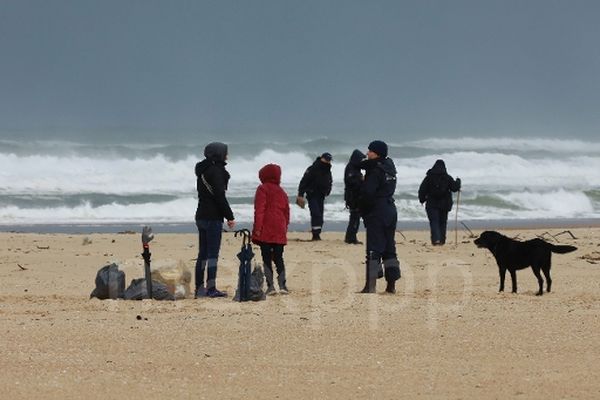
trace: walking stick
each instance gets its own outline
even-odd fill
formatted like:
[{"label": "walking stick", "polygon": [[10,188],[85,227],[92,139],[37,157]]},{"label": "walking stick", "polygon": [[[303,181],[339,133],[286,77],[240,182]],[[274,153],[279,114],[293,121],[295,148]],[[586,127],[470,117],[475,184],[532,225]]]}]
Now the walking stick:
[{"label": "walking stick", "polygon": [[455,222],[455,245],[459,244],[458,243],[458,215],[460,200],[460,195],[461,193],[460,188],[457,193],[456,207]]}]

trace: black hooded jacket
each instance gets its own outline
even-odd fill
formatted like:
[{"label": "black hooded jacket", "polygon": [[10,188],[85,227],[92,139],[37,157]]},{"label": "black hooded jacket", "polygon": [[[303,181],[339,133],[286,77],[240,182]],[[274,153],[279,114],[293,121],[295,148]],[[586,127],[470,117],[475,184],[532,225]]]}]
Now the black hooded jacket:
[{"label": "black hooded jacket", "polygon": [[197,179],[198,204],[195,216],[196,220],[202,219],[209,220],[234,220],[233,213],[227,200],[225,195],[230,177],[230,175],[225,169],[225,158],[227,154],[227,146],[221,143],[212,143],[205,147],[205,159],[195,165],[195,172]]},{"label": "black hooded jacket", "polygon": [[360,188],[360,196],[359,205],[362,217],[373,215],[382,216],[389,214],[389,211],[396,211],[393,197],[396,186],[396,169],[392,160],[386,157],[368,160],[364,160],[361,164],[361,168],[366,170],[364,181]]},{"label": "black hooded jacket", "polygon": [[344,191],[344,200],[348,209],[353,210],[358,208],[359,204],[360,187],[363,181],[363,177],[360,166],[362,161],[366,157],[360,150],[354,150],[347,165],[346,164],[344,175],[344,182],[345,186]]},{"label": "black hooded jacket", "polygon": [[319,156],[313,163],[313,164],[307,168],[299,184],[298,191],[298,196],[304,196],[305,192],[309,196],[313,194],[317,195],[326,196],[330,194],[332,187],[332,183],[331,164],[322,162]]},{"label": "black hooded jacket", "polygon": [[449,212],[452,208],[453,202],[451,192],[457,192],[461,186],[461,182],[459,178],[455,180],[448,174],[443,160],[437,160],[434,165],[427,173],[419,188],[418,196],[421,204],[426,203],[426,208],[437,208]]}]

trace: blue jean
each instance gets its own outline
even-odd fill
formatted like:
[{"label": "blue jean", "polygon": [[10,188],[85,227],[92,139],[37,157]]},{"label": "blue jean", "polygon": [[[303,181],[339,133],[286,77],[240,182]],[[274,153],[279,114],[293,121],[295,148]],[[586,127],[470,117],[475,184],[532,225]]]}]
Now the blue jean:
[{"label": "blue jean", "polygon": [[196,220],[196,224],[199,232],[199,251],[195,268],[195,280],[196,290],[204,286],[204,275],[205,269],[207,266],[207,288],[215,287],[216,276],[217,272],[217,262],[219,254],[222,236],[223,222],[219,220]]},{"label": "blue jean", "polygon": [[431,243],[439,243],[444,244],[446,240],[447,222],[448,215],[448,211],[438,208],[427,208],[426,210],[430,225],[431,239]]}]

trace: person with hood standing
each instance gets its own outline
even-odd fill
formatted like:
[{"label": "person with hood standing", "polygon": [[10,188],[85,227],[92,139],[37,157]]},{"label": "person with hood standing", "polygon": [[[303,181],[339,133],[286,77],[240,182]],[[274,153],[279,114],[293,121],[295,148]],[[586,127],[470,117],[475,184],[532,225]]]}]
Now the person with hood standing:
[{"label": "person with hood standing", "polygon": [[368,145],[367,159],[361,163],[361,168],[366,171],[363,183],[360,188],[359,206],[366,228],[366,283],[361,293],[376,293],[376,280],[384,276],[387,282],[386,292],[395,294],[395,283],[401,276],[400,265],[397,257],[395,241],[395,234],[397,222],[397,212],[393,197],[396,186],[396,169],[392,160],[387,157],[388,147],[386,143],[377,139]]},{"label": "person with hood standing", "polygon": [[420,203],[426,203],[426,210],[430,225],[431,241],[434,246],[445,244],[446,238],[447,222],[448,214],[452,208],[453,201],[451,192],[456,192],[460,190],[461,186],[461,182],[460,178],[454,179],[447,173],[445,164],[443,160],[439,159],[434,164],[432,168],[427,171],[426,175],[419,188],[418,194]]},{"label": "person with hood standing", "polygon": [[284,247],[287,243],[287,231],[290,219],[290,213],[288,196],[280,186],[281,178],[281,169],[279,165],[273,164],[268,164],[259,170],[259,178],[261,183],[257,188],[254,200],[254,223],[252,233],[252,241],[260,247],[267,284],[266,295],[275,294],[272,263],[276,268],[280,293],[289,294],[286,284],[285,266],[283,257]]},{"label": "person with hood standing", "polygon": [[[224,218],[229,228],[233,228],[235,224],[233,213],[225,195],[230,177],[229,173],[225,170],[228,148],[226,144],[218,142],[214,142],[207,145],[204,150],[205,159],[195,165],[195,172],[197,179],[198,202],[195,219],[199,234],[199,252],[195,268],[195,297],[225,297],[227,293],[220,291],[216,288],[217,265],[221,242]],[[204,283],[204,271],[207,270],[206,287]]]},{"label": "person with hood standing", "polygon": [[304,209],[304,195],[306,192],[311,218],[312,241],[321,240],[320,234],[322,230],[324,210],[324,199],[330,194],[332,186],[332,180],[331,167],[332,155],[326,152],[316,159],[311,166],[307,168],[299,184],[296,203]]},{"label": "person with hood standing", "polygon": [[348,224],[345,237],[345,243],[352,244],[362,244],[357,238],[357,234],[360,224],[360,212],[358,203],[360,192],[360,187],[363,181],[363,175],[360,168],[361,163],[366,157],[360,150],[356,149],[353,152],[348,163],[345,168],[344,177],[344,182],[345,186],[344,191],[344,198],[346,206],[350,213]]}]

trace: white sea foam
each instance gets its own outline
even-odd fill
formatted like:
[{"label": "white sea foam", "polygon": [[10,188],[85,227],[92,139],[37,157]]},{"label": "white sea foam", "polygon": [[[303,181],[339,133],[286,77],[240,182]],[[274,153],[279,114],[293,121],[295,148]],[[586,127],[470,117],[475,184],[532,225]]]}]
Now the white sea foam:
[{"label": "white sea foam", "polygon": [[[444,159],[451,175],[462,178],[464,203],[461,207],[461,219],[546,218],[588,218],[600,216],[600,204],[591,192],[600,190],[600,144],[575,140],[519,139],[464,139],[432,139],[409,143],[413,147],[421,147],[429,150],[394,158],[398,173],[397,205],[400,220],[421,220],[425,218],[423,208],[416,199],[418,188],[427,171],[438,158]],[[63,154],[17,154],[0,150],[0,224],[37,223],[114,223],[144,221],[171,222],[188,222],[193,220],[196,202],[194,165],[199,161],[198,156],[169,157],[155,152],[127,158],[108,153],[90,154],[89,149],[80,155],[73,146]],[[226,169],[232,174],[228,192],[237,220],[251,222],[253,213],[252,200],[259,181],[258,170],[267,163],[276,163],[282,167],[282,185],[292,199],[304,171],[314,160],[314,151],[291,150],[282,152],[266,148],[253,154],[243,155],[239,150],[231,156]],[[326,206],[326,221],[346,221],[348,216],[342,200],[343,188],[343,172],[348,157],[337,155],[333,164],[334,188]],[[293,207],[292,222],[309,222],[309,212]],[[551,153],[528,156],[525,148],[531,148]],[[165,196],[163,200],[145,198],[153,195]]]},{"label": "white sea foam", "polygon": [[431,138],[404,143],[396,144],[396,146],[409,146],[427,149],[446,151],[487,151],[491,150],[512,152],[517,151],[542,151],[560,154],[571,153],[581,153],[585,154],[594,153],[600,153],[600,143],[573,139],[524,138],[520,138],[518,137],[494,138],[477,138],[473,137],[451,138]]},{"label": "white sea foam", "polygon": [[[177,194],[193,193],[195,189],[194,165],[198,160],[192,157],[182,160],[172,161],[160,155],[147,159],[95,159],[87,157],[27,156],[20,157],[12,154],[0,154],[0,190],[4,193],[93,193],[130,194],[138,193]],[[491,189],[498,188],[592,188],[600,186],[600,157],[583,156],[559,159],[526,159],[520,156],[494,153],[457,152],[448,154],[434,154],[428,156],[395,160],[398,171],[398,182],[400,186],[418,186],[436,158],[445,159],[450,175],[462,178],[465,189],[486,187]],[[314,160],[304,154],[295,152],[281,154],[266,150],[257,156],[246,159],[240,157],[231,159],[227,168],[231,172],[230,194],[236,196],[251,196],[259,183],[258,170],[267,163],[276,163],[282,166],[282,184],[289,188],[296,187],[307,166]],[[344,162],[334,162],[332,171],[339,193],[342,189]]]}]

